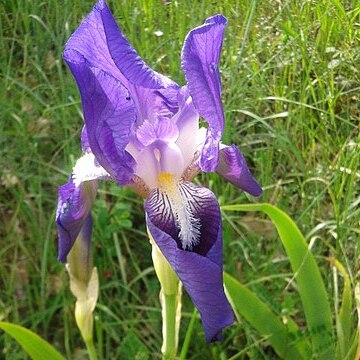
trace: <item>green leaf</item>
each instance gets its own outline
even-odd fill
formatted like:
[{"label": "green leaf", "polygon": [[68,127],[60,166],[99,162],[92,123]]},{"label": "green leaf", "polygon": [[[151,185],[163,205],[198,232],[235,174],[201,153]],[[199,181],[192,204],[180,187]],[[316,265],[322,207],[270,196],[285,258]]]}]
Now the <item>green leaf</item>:
[{"label": "green leaf", "polygon": [[342,295],[341,303],[341,307],[339,312],[336,316],[336,322],[337,336],[338,340],[336,352],[338,359],[344,359],[348,353],[351,347],[352,333],[351,335],[352,319],[352,303],[351,288],[350,279],[348,274],[342,264],[338,260],[334,259],[330,259],[331,263],[338,269],[344,278],[344,287]]},{"label": "green leaf", "polygon": [[198,313],[196,308],[194,308],[193,313],[191,317],[185,337],[182,347],[181,352],[179,358],[179,360],[186,360],[187,354],[191,339],[195,322],[195,321],[197,318]]},{"label": "green leaf", "polygon": [[271,204],[263,203],[265,204],[255,204],[233,205],[223,206],[221,210],[232,211],[261,211],[267,214],[276,226],[278,232],[289,259],[299,291],[302,302],[307,323],[307,330],[312,343],[312,356],[318,359],[323,359],[330,360],[335,358],[334,338],[333,333],[331,313],[326,291],[320,272],[312,254],[309,250],[306,241],[296,225],[287,214]]},{"label": "green leaf", "polygon": [[[355,288],[354,295],[355,297],[356,307],[358,319],[360,319],[360,283],[356,283]],[[358,321],[358,327],[357,332],[358,340],[357,345],[356,354],[354,358],[355,359],[357,360],[360,359],[360,321]]]},{"label": "green leaf", "polygon": [[39,336],[33,332],[21,326],[5,322],[0,322],[0,329],[4,330],[5,332],[16,340],[28,354],[33,360],[65,360],[63,356],[48,343]]},{"label": "green leaf", "polygon": [[128,359],[145,360],[149,360],[150,354],[146,347],[143,343],[134,332],[130,331],[126,335],[122,341],[119,354],[119,359]]},{"label": "green leaf", "polygon": [[274,312],[251,291],[237,280],[224,272],[224,280],[226,293],[234,309],[263,336],[265,336],[279,356],[283,359],[306,359],[310,349],[307,343],[303,340],[302,335],[297,326],[290,318],[286,326]]}]

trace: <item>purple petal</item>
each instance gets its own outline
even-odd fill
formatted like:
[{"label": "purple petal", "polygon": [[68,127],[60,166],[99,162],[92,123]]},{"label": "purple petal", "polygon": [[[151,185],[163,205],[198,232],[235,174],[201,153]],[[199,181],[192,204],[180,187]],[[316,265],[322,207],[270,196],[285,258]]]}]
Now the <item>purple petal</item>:
[{"label": "purple petal", "polygon": [[222,234],[220,210],[214,194],[208,189],[189,183],[183,183],[179,185],[179,190],[190,206],[192,216],[200,221],[200,236],[199,243],[193,247],[193,251],[183,250],[183,245],[179,235],[179,226],[176,220],[176,210],[171,206],[172,198],[165,193],[157,189],[152,192],[145,203],[146,219],[147,225],[156,243],[179,277],[197,309],[200,313],[207,341],[219,340],[221,336],[221,330],[234,321],[233,313],[224,293],[223,286],[222,263]]},{"label": "purple petal", "polygon": [[254,179],[247,166],[246,161],[244,157],[238,148],[234,144],[231,146],[226,146],[220,150],[220,160],[218,165],[216,171],[228,181],[245,191],[252,195],[257,197],[262,194],[262,189],[255,179]]},{"label": "purple petal", "polygon": [[139,141],[145,146],[147,146],[157,140],[160,140],[170,142],[175,142],[179,135],[179,131],[177,127],[174,122],[170,119],[166,118],[159,118],[152,122],[145,120],[141,126],[136,130],[136,135]]},{"label": "purple petal", "polygon": [[85,60],[88,66],[100,69],[122,83],[128,90],[137,107],[138,115],[138,123],[141,124],[143,118],[149,119],[148,115],[155,112],[163,113],[168,112],[172,101],[173,95],[169,94],[163,94],[162,91],[167,88],[177,89],[178,85],[166,77],[152,70],[142,59],[129,43],[119,28],[105,1],[101,0],[97,3],[68,41],[63,54],[64,58],[71,68],[71,64],[78,61],[81,57]]},{"label": "purple petal", "polygon": [[86,61],[89,66],[97,67],[110,74],[115,78],[121,81],[127,81],[114,62],[109,51],[102,18],[102,10],[107,7],[105,1],[99,1],[83,21],[76,31],[72,35],[66,44],[65,47],[63,56],[66,61],[74,62],[74,54],[76,53],[82,56]]},{"label": "purple petal", "polygon": [[217,15],[207,19],[203,25],[192,30],[188,35],[185,40],[182,52],[182,67],[195,107],[199,113],[209,124],[205,143],[201,153],[200,166],[203,171],[215,171],[218,161],[219,144],[224,128],[224,115],[221,100],[221,81],[218,66],[223,39],[223,35],[227,20],[221,15]]},{"label": "purple petal", "polygon": [[90,66],[98,67],[122,82],[126,87],[129,80],[133,84],[151,88],[162,88],[174,83],[165,77],[153,71],[141,58],[138,53],[134,50],[120,30],[105,1],[99,0],[92,10],[73,34],[65,45],[64,56],[66,60],[72,55],[67,53],[75,51],[83,56]]},{"label": "purple petal", "polygon": [[138,114],[137,125],[141,125],[143,120],[146,119],[152,122],[159,117],[166,118],[170,118],[177,112],[179,107],[178,102],[178,93],[180,88],[176,85],[170,86],[165,89],[151,89],[138,86],[134,86],[130,84],[129,89],[132,96],[134,98]]},{"label": "purple petal", "polygon": [[134,103],[130,98],[128,92],[124,86],[112,76],[97,68],[89,67],[87,62],[81,55],[74,53],[70,60],[68,59],[69,66],[77,82],[81,95],[88,143],[98,162],[111,176],[117,180],[120,185],[125,185],[129,183],[133,175],[133,169],[135,164],[134,160],[125,148],[129,141],[132,127],[136,119],[136,113]]},{"label": "purple petal", "polygon": [[71,177],[68,182],[59,188],[59,194],[56,221],[59,238],[59,251],[58,260],[64,262],[76,239],[82,230],[87,237],[91,236],[91,232],[89,232],[89,227],[91,223],[90,214],[90,210],[95,198],[97,190],[97,182],[96,180],[84,182],[77,186],[76,187],[73,181]]},{"label": "purple petal", "polygon": [[100,11],[102,24],[104,28],[107,45],[112,58],[118,68],[125,77],[133,84],[148,88],[156,89],[165,88],[170,85],[174,84],[171,80],[160,74],[154,71],[145,63],[137,52],[129,43],[126,38],[122,33],[119,28],[105,1],[100,0],[95,7]]},{"label": "purple petal", "polygon": [[91,151],[87,133],[86,126],[84,125],[82,129],[81,136],[81,145],[83,153],[85,153]]}]

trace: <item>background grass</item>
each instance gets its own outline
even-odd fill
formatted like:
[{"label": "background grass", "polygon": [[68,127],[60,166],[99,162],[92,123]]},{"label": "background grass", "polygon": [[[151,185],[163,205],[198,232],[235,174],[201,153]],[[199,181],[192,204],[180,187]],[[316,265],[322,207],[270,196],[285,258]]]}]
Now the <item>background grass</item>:
[{"label": "background grass", "polygon": [[[311,244],[328,286],[329,295],[336,302],[331,269],[324,256],[334,256],[344,263],[353,284],[358,277],[360,193],[359,188],[360,46],[360,2],[332,0],[314,1],[249,1],[245,0],[203,1],[118,0],[108,2],[118,22],[132,44],[154,69],[183,84],[184,78],[180,68],[180,51],[187,32],[215,13],[223,13],[229,20],[221,61],[224,107],[226,114],[225,142],[239,144],[254,174],[265,190],[261,200],[277,205],[293,217]],[[63,266],[56,261],[56,233],[54,222],[58,186],[64,183],[81,151],[79,141],[82,119],[79,97],[75,83],[61,58],[61,53],[67,39],[93,5],[93,1],[76,0],[1,0],[0,8],[0,318],[28,327],[48,340],[70,359],[85,358],[84,347],[73,319],[74,299],[68,288],[68,279]],[[131,190],[107,183],[102,185],[94,210],[94,233],[95,263],[100,272],[101,293],[96,313],[96,343],[103,359],[160,359],[161,321],[158,299],[159,287],[151,264],[150,247],[145,233],[142,201]],[[224,268],[245,283],[279,314],[290,315],[301,325],[303,316],[289,265],[272,224],[258,216],[224,214]],[[201,325],[197,319],[189,350],[189,359],[267,359],[276,358],[266,341],[244,322],[226,329],[223,343],[209,345],[205,343]],[[255,201],[212,174],[202,174],[196,181],[211,188],[217,195],[222,205]],[[0,334],[0,358],[15,360],[26,357],[21,349],[7,336]],[[184,338],[193,309],[186,296],[179,344]]]}]

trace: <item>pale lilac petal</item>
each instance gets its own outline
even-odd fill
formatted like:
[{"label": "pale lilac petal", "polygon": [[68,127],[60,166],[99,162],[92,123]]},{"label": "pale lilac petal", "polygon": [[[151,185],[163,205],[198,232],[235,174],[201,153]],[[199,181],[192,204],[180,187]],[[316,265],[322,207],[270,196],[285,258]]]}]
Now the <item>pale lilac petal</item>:
[{"label": "pale lilac petal", "polygon": [[142,178],[150,189],[156,188],[158,184],[157,180],[160,173],[166,173],[173,174],[176,178],[180,178],[184,169],[184,163],[181,151],[175,143],[167,142],[161,140],[157,140],[146,147],[139,153],[135,159],[137,163],[136,167],[135,174]]},{"label": "pale lilac petal", "polygon": [[200,220],[200,228],[201,234],[199,243],[191,251],[183,250],[175,215],[174,210],[171,206],[171,198],[159,190],[154,190],[145,202],[146,220],[149,230],[156,243],[179,277],[201,316],[202,321],[207,341],[219,340],[221,336],[221,330],[232,323],[234,319],[232,310],[225,296],[223,288],[222,265],[222,234],[220,210],[216,198],[209,190],[187,182],[179,185],[183,194],[190,199],[193,215]]},{"label": "pale lilac petal", "polygon": [[133,169],[135,164],[134,160],[131,156],[125,149],[129,141],[133,125],[136,119],[136,113],[134,104],[130,97],[126,88],[118,81],[113,77],[103,71],[93,67],[89,67],[86,61],[81,55],[74,53],[72,57],[68,62],[70,68],[77,82],[81,95],[88,143],[91,149],[99,163],[111,176],[117,180],[120,185],[125,185],[130,182],[133,175]]},{"label": "pale lilac petal", "polygon": [[95,199],[97,188],[97,181],[95,180],[82,183],[76,187],[71,177],[66,185],[59,187],[59,194],[56,221],[59,239],[58,248],[58,260],[64,262],[76,239],[81,231],[85,231],[85,234],[92,235],[89,231],[89,225],[91,227],[90,210]]},{"label": "pale lilac petal", "polygon": [[199,129],[199,115],[193,104],[192,99],[186,87],[183,87],[181,92],[179,94],[180,99],[179,104],[179,109],[172,119],[173,123],[174,121],[179,131],[179,135],[176,143],[181,150],[184,160],[185,167],[187,167],[192,163],[197,147],[197,137]]},{"label": "pale lilac petal", "polygon": [[244,157],[238,148],[234,144],[231,146],[227,146],[223,147],[220,151],[220,160],[218,165],[216,171],[228,181],[245,191],[254,196],[260,196],[262,193],[262,189],[250,172],[247,166],[246,161]]},{"label": "pale lilac petal", "polygon": [[158,118],[153,122],[145,120],[141,126],[137,129],[136,134],[138,140],[145,146],[147,146],[157,140],[160,140],[168,142],[175,142],[179,135],[179,131],[176,125],[172,119],[164,118]]},{"label": "pale lilac petal", "polygon": [[222,15],[217,15],[207,19],[203,25],[192,30],[188,35],[185,40],[182,52],[182,67],[195,107],[199,113],[209,124],[205,143],[202,152],[200,160],[200,166],[203,171],[215,171],[218,161],[219,142],[220,142],[224,127],[224,115],[221,100],[221,81],[218,66],[222,44],[224,31],[227,21]]},{"label": "pale lilac petal", "polygon": [[145,148],[138,153],[135,159],[136,159],[137,166],[136,164],[135,174],[143,180],[150,189],[157,188],[157,179],[160,172],[160,165],[151,146]]},{"label": "pale lilac petal", "polygon": [[172,174],[179,179],[185,169],[184,164],[183,156],[178,146],[174,143],[169,142],[169,143],[162,141],[158,141],[152,145],[155,147],[155,151],[159,150],[160,158],[160,172]]}]

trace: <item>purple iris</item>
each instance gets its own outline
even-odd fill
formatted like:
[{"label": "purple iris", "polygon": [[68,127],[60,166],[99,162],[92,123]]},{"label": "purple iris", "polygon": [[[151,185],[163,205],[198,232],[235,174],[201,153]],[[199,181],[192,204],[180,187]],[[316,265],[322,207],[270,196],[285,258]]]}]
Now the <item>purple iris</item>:
[{"label": "purple iris", "polygon": [[[128,42],[117,25],[105,1],[100,0],[67,42],[63,55],[77,83],[81,96],[85,123],[81,138],[84,155],[77,161],[68,183],[59,188],[59,199],[56,219],[59,235],[59,260],[64,261],[83,227],[89,224],[90,210],[96,195],[98,179],[113,179],[121,186],[129,185],[145,198],[146,224],[160,250],[174,269],[201,315],[207,341],[220,339],[222,329],[233,322],[233,313],[223,291],[222,261],[222,231],[220,210],[215,195],[208,189],[189,182],[201,171],[217,172],[236,186],[257,197],[263,192],[249,171],[243,156],[235,145],[227,146],[220,142],[224,127],[224,115],[221,100],[221,84],[218,66],[226,20],[222,15],[216,15],[206,20],[204,24],[190,31],[185,40],[182,52],[182,67],[187,83],[181,87],[170,79],[152,70],[141,58]],[[199,116],[208,123],[207,129],[199,127]]]}]

